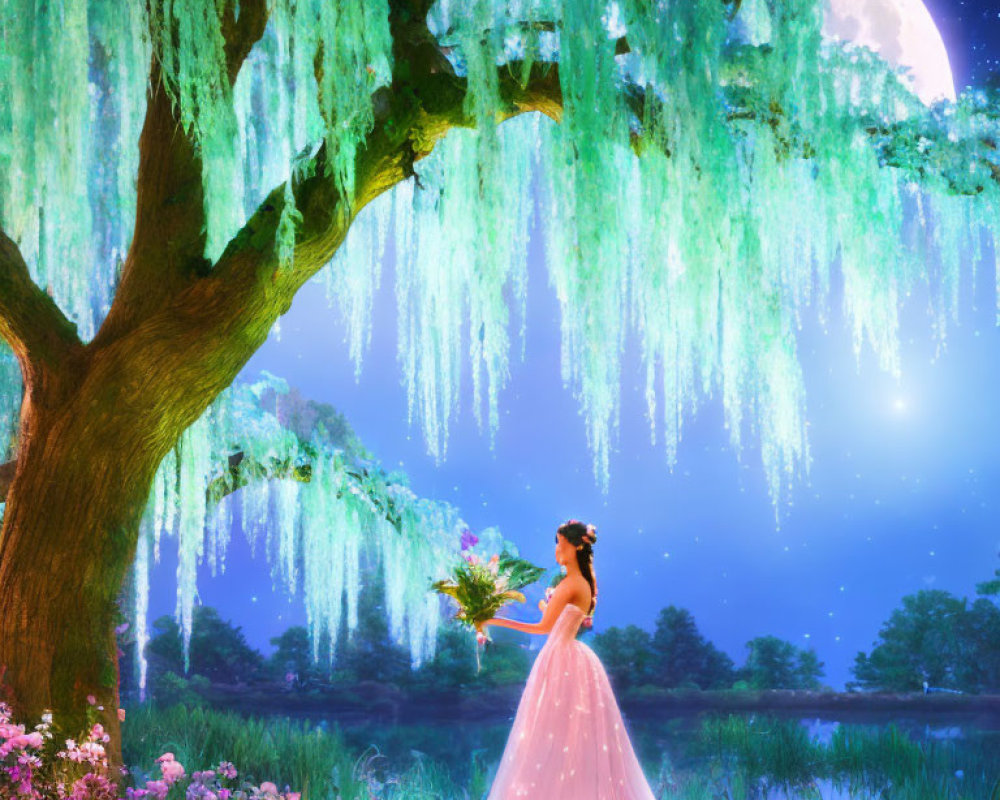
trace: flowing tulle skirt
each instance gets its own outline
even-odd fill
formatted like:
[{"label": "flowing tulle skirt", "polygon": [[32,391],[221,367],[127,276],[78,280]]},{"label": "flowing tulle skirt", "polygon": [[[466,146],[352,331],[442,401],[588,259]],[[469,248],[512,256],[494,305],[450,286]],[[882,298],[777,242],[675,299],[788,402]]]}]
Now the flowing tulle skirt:
[{"label": "flowing tulle skirt", "polygon": [[518,797],[536,800],[653,800],[653,795],[632,747],[607,675],[597,655],[585,644],[574,639],[555,641],[550,639],[537,656],[524,689],[510,734],[488,800],[513,800]]}]

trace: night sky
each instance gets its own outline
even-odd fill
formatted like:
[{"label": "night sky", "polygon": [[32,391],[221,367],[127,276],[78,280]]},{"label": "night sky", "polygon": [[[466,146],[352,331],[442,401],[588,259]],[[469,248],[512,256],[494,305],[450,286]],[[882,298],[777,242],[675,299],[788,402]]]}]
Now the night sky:
[{"label": "night sky", "polygon": [[[471,408],[471,378],[465,365],[462,406],[451,430],[447,460],[439,466],[425,452],[420,428],[407,426],[405,395],[396,361],[396,322],[391,244],[376,302],[374,337],[358,384],[347,354],[344,321],[327,306],[322,285],[307,284],[282,322],[280,339],[272,336],[243,373],[251,378],[264,368],[285,378],[308,397],[331,403],[344,413],[365,445],[390,469],[403,467],[418,495],[453,501],[474,530],[496,524],[531,560],[554,567],[552,531],[571,516],[595,523],[600,537],[594,553],[600,595],[594,630],[634,623],[651,630],[658,610],[670,604],[690,609],[703,634],[741,665],[749,638],[770,634],[816,650],[826,669],[825,683],[842,689],[857,651],[870,649],[880,627],[904,595],[929,587],[972,598],[975,586],[1000,566],[1000,421],[996,412],[1000,383],[1000,343],[992,263],[981,263],[975,287],[967,275],[959,317],[941,344],[932,332],[926,297],[913,296],[904,310],[901,380],[883,373],[867,348],[856,358],[836,296],[825,330],[809,316],[800,337],[813,462],[808,482],[797,486],[778,526],[752,439],[738,459],[728,444],[719,400],[709,400],[686,424],[676,469],[670,473],[661,447],[650,444],[637,340],[629,339],[624,366],[621,429],[611,463],[611,489],[605,497],[596,486],[577,404],[559,377],[558,305],[544,272],[540,230],[531,241],[526,359],[518,362],[519,342],[514,340],[510,382],[500,398],[501,420],[494,451],[476,427]],[[233,538],[226,575],[211,579],[206,566],[200,578],[202,601],[244,628],[252,645],[269,652],[268,638],[305,619],[301,602],[272,591],[266,562],[252,559],[242,538]],[[1000,68],[1000,1],[935,0],[928,4],[945,38],[958,90]],[[154,576],[150,618],[173,611],[176,563],[169,543]],[[516,614],[534,619],[533,604]]]}]

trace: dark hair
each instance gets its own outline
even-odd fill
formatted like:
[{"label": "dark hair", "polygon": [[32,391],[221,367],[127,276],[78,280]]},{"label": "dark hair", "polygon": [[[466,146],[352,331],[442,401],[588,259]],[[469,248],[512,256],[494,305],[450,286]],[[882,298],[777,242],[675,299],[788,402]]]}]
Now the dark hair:
[{"label": "dark hair", "polygon": [[577,548],[576,555],[581,572],[591,586],[592,595],[589,613],[593,613],[596,603],[597,591],[595,575],[593,565],[593,547],[597,539],[596,529],[592,526],[576,520],[570,520],[559,526],[557,533],[562,535]]}]

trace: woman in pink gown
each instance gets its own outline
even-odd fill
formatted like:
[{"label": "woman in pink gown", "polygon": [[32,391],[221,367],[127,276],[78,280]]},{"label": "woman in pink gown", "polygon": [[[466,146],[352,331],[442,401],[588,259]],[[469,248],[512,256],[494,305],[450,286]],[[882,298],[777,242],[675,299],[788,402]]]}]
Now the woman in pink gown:
[{"label": "woman in pink gown", "polygon": [[487,800],[651,800],[655,799],[633,750],[606,672],[593,650],[575,638],[580,625],[593,610],[596,600],[592,545],[597,541],[594,527],[572,520],[560,526],[556,535],[556,561],[566,566],[566,574],[544,609],[542,620],[534,625],[496,617],[486,623],[549,636],[537,656],[526,683],[498,770]]}]

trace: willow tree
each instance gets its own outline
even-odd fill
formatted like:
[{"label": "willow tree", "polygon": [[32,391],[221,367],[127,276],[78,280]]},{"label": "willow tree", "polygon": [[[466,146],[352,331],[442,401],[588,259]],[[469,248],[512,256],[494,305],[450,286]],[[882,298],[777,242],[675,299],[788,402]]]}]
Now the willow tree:
[{"label": "willow tree", "polygon": [[381,248],[391,238],[396,254],[400,360],[413,414],[421,420],[430,453],[443,458],[465,351],[472,367],[476,416],[491,433],[499,424],[498,398],[509,374],[511,311],[524,311],[526,240],[537,193],[550,279],[562,306],[562,376],[579,401],[598,483],[606,487],[619,410],[620,360],[626,333],[635,331],[643,354],[651,430],[673,464],[684,417],[711,393],[720,393],[734,446],[754,435],[775,502],[809,465],[803,386],[795,335],[803,313],[839,292],[857,349],[870,342],[886,369],[899,370],[897,331],[902,299],[925,283],[941,335],[957,306],[960,266],[997,223],[997,107],[978,92],[927,110],[873,54],[824,41],[816,0],[619,0],[477,0],[431,4],[430,0],[152,0],[144,5],[125,0],[9,0],[0,9],[0,332],[17,359],[0,410],[17,406],[0,547],[0,655],[19,710],[29,716],[48,706],[71,719],[89,693],[116,707],[114,602],[139,541],[140,522],[160,463],[239,372],[307,281],[320,274],[352,323],[349,348],[361,363]]}]

